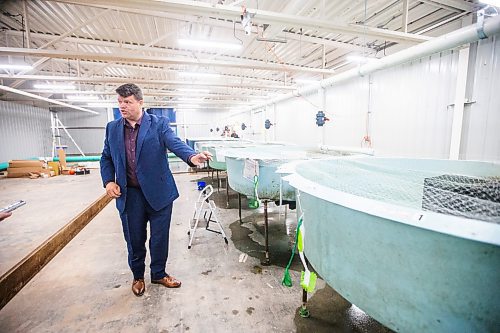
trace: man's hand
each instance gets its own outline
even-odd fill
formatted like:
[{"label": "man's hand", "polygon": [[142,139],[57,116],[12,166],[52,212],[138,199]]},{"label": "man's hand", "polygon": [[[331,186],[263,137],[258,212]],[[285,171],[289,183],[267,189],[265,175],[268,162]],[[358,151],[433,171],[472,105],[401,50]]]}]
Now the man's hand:
[{"label": "man's hand", "polygon": [[193,156],[190,161],[192,163],[195,165],[202,165],[207,161],[212,159],[212,155],[211,153],[207,151],[202,151],[204,152],[198,153],[198,154]]},{"label": "man's hand", "polygon": [[0,221],[4,220],[6,218],[10,217],[12,214],[12,212],[0,212]]},{"label": "man's hand", "polygon": [[106,184],[106,192],[110,198],[116,199],[117,198],[121,196],[121,191],[119,185],[114,182],[110,182]]}]

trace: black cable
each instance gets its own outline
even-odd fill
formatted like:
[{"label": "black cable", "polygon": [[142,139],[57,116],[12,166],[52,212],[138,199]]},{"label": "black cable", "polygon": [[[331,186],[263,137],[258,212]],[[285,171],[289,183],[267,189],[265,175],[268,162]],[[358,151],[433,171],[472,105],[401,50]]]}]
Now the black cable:
[{"label": "black cable", "polygon": [[24,23],[24,17],[20,14],[18,15],[21,15],[22,25],[22,43],[24,49],[25,47],[25,31],[27,34],[26,29]]},{"label": "black cable", "polygon": [[233,21],[233,35],[235,38],[235,39],[239,40],[242,45],[243,45],[243,41],[239,38],[236,36],[235,29],[236,21]]}]

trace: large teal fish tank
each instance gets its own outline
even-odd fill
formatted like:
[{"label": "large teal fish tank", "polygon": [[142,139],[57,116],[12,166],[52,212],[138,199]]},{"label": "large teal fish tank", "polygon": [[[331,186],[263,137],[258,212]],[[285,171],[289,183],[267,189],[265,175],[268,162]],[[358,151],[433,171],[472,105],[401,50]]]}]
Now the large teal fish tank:
[{"label": "large teal fish tank", "polygon": [[500,164],[482,162],[420,159],[357,158],[300,162],[294,166],[295,172],[285,178],[297,190],[298,215],[303,214],[305,254],[318,274],[344,297],[381,323],[398,332],[500,332]]},{"label": "large teal fish tank", "polygon": [[[292,145],[268,145],[264,146],[257,146],[238,149],[228,149],[224,152],[230,186],[233,190],[250,197],[269,200],[280,200],[295,201],[295,189],[289,186],[287,182],[281,182],[281,174],[277,172],[280,167],[287,162],[312,159],[316,160],[330,158],[333,156],[348,156],[361,153],[355,149],[349,150],[345,149],[339,150],[332,149],[328,150],[312,147],[308,147]],[[245,170],[250,162],[255,163],[258,170],[253,174],[257,175],[257,179],[245,174]]]}]

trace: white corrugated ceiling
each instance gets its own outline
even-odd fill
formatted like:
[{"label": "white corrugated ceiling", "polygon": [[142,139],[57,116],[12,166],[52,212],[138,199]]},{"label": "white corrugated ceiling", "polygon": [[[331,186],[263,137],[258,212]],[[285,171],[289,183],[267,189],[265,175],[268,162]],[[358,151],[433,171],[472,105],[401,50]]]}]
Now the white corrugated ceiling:
[{"label": "white corrugated ceiling", "polygon": [[[225,110],[251,105],[294,89],[301,79],[319,80],[352,68],[356,64],[347,60],[349,54],[381,57],[459,28],[464,18],[469,18],[482,6],[471,1],[451,0],[398,1],[389,0],[356,1],[298,0],[208,1],[104,0],[70,0],[48,1],[35,0],[31,1],[3,1],[0,14],[0,61],[14,63],[22,62],[36,66],[31,71],[0,70],[3,85],[82,106],[87,104],[83,101],[66,101],[66,93],[33,89],[33,84],[46,82],[74,83],[79,91],[88,94],[98,93],[101,99],[114,99],[114,89],[121,83],[134,82],[140,85],[147,94],[147,105],[184,107],[181,98],[191,97],[200,108]],[[242,48],[237,51],[181,46],[179,38],[242,43]],[[253,16],[250,35],[245,34],[240,20],[244,9]],[[20,100],[18,96],[4,92],[1,98],[5,100]],[[185,88],[206,90],[186,92]],[[187,76],[184,72],[196,72],[195,76]],[[404,8],[409,11],[405,21]]]}]

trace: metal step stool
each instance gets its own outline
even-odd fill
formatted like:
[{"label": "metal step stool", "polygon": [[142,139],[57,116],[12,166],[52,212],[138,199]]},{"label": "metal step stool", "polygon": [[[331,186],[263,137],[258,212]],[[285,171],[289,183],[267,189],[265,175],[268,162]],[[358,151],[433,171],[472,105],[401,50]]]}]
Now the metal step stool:
[{"label": "metal step stool", "polygon": [[[209,199],[214,192],[212,185],[208,185],[202,189],[195,204],[195,208],[193,216],[189,221],[189,227],[188,231],[189,239],[188,249],[190,249],[194,238],[195,232],[202,215],[203,213],[203,219],[207,222],[205,230],[213,232],[222,235],[227,246],[228,241],[225,233],[218,219],[216,212],[217,208],[213,200]],[[209,228],[210,222],[216,223],[221,231],[214,230]],[[208,212],[209,213],[208,220],[206,216]]]}]

